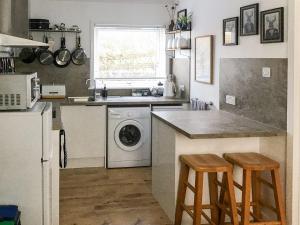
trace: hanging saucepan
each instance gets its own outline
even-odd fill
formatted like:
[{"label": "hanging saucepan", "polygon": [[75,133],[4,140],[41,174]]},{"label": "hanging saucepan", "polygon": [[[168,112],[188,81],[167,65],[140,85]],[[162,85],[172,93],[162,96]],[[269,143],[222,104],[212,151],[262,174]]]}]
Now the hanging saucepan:
[{"label": "hanging saucepan", "polygon": [[36,57],[36,51],[38,50],[31,48],[23,48],[21,51],[19,56],[20,58],[23,62],[28,64],[34,62],[34,61]]},{"label": "hanging saucepan", "polygon": [[[37,51],[39,51],[35,48],[23,48],[20,53],[19,56],[21,60],[25,63],[31,63],[35,60]],[[29,39],[33,39],[32,35],[30,33],[30,35]]]},{"label": "hanging saucepan", "polygon": [[76,49],[73,51],[72,56],[72,62],[76,65],[81,65],[85,64],[87,56],[86,58],[86,56],[85,52],[83,48],[81,48],[81,40],[80,36],[77,36],[76,34]]},{"label": "hanging saucepan", "polygon": [[54,53],[54,63],[57,67],[61,67],[61,68],[65,67],[69,65],[71,61],[71,54],[69,50],[67,49],[65,44],[66,40],[64,36],[61,39],[61,48]]},{"label": "hanging saucepan", "polygon": [[[51,65],[53,63],[54,59],[53,53],[50,51],[48,47],[44,48],[41,48],[39,51],[38,59],[41,64],[44,65]],[[44,35],[44,43],[48,43],[48,36],[46,35]]]}]

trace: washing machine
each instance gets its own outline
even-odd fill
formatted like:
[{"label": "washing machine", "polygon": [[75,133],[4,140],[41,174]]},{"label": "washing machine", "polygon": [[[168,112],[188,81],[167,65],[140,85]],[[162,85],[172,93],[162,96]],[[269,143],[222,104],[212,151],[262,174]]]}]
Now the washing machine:
[{"label": "washing machine", "polygon": [[107,158],[107,168],[139,167],[151,166],[151,114],[150,107],[119,107],[115,108],[108,108],[108,135]]}]

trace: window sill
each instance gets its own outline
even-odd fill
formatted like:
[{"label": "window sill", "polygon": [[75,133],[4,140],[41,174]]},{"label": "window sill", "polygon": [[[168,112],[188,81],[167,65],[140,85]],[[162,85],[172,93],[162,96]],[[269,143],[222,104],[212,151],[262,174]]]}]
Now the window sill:
[{"label": "window sill", "polygon": [[165,79],[144,80],[135,80],[131,81],[119,80],[108,80],[102,79],[104,80],[97,80],[97,87],[103,87],[105,84],[108,89],[134,89],[141,88],[139,89],[146,88],[151,88],[157,86],[158,82],[165,83]]}]

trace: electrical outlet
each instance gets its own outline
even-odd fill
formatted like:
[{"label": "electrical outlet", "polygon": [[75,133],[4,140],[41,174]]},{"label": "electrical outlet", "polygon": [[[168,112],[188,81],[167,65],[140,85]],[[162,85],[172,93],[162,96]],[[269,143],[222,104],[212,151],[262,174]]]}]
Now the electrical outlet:
[{"label": "electrical outlet", "polygon": [[269,67],[263,67],[262,70],[262,76],[265,78],[270,78],[271,76],[271,68]]},{"label": "electrical outlet", "polygon": [[226,96],[226,103],[232,105],[236,105],[236,97],[235,96],[227,95]]}]

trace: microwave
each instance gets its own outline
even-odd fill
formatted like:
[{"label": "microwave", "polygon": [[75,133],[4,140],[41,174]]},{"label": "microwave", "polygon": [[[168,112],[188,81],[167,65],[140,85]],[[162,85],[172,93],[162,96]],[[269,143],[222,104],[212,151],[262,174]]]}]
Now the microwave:
[{"label": "microwave", "polygon": [[40,87],[39,80],[36,73],[15,73],[11,74],[0,74],[0,110],[24,110],[32,108],[37,101],[40,97]]}]

